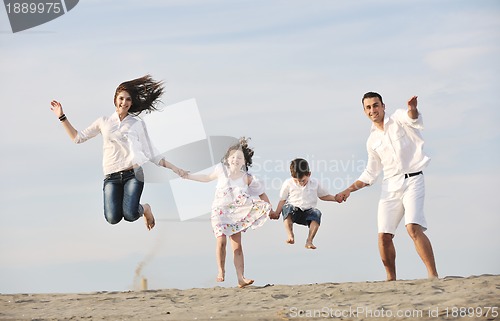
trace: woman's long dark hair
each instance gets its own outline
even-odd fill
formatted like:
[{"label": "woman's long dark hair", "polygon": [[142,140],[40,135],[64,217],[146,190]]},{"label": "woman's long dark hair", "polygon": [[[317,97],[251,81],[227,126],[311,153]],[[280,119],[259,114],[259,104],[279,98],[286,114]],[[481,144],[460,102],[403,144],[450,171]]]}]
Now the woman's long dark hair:
[{"label": "woman's long dark hair", "polygon": [[154,80],[149,74],[142,77],[121,83],[116,89],[114,97],[114,102],[116,105],[116,96],[122,91],[128,92],[132,99],[132,105],[128,113],[136,116],[145,111],[147,113],[158,109],[156,105],[160,102],[160,98],[164,91],[163,82]]}]

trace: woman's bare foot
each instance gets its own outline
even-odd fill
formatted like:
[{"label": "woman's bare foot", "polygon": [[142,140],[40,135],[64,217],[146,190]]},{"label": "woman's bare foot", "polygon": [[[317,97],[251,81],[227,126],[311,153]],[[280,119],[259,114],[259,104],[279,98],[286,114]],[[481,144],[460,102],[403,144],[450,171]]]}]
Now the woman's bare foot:
[{"label": "woman's bare foot", "polygon": [[219,271],[219,272],[216,279],[217,282],[224,282],[225,278],[225,274],[224,271]]},{"label": "woman's bare foot", "polygon": [[152,210],[149,204],[145,203],[147,204],[143,204],[144,212],[143,216],[144,216],[148,230],[151,230],[155,225],[155,219],[153,215]]},{"label": "woman's bare foot", "polygon": [[249,279],[243,278],[243,280],[239,281],[238,287],[241,288],[243,288],[254,283],[254,280],[253,279]]},{"label": "woman's bare foot", "polygon": [[307,249],[316,249],[316,246],[312,245],[314,244],[310,242],[306,242],[305,247]]}]

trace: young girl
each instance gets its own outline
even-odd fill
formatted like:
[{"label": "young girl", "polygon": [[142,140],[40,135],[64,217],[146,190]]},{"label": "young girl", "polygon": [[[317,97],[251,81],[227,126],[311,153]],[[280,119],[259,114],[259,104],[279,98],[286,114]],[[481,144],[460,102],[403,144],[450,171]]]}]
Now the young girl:
[{"label": "young girl", "polygon": [[147,161],[152,160],[158,165],[170,169],[181,176],[186,174],[183,170],[178,168],[164,159],[153,156],[153,147],[149,141],[145,141],[142,134],[137,130],[140,120],[134,117],[141,113],[156,110],[156,106],[163,91],[162,83],[154,81],[150,75],[121,83],[116,89],[114,96],[115,112],[109,116],[100,117],[86,129],[78,132],[69,121],[63,110],[61,103],[55,100],[51,101],[51,109],[58,118],[71,140],[77,143],[82,143],[100,134],[103,138],[103,169],[105,177],[103,189],[104,207],[104,215],[109,224],[116,224],[123,219],[132,222],[143,216],[149,231],[155,226],[155,220],[149,204],[140,204],[140,198],[143,190],[144,182],[136,176],[136,172],[140,175],[140,165]]},{"label": "young girl", "polygon": [[[218,270],[217,282],[223,282],[225,277],[226,237],[229,236],[233,251],[234,263],[240,288],[252,284],[255,280],[244,278],[244,259],[241,241],[241,232],[246,230],[250,227],[254,229],[263,225],[268,217],[271,207],[268,197],[264,192],[264,187],[253,177],[247,173],[248,167],[252,165],[252,158],[254,151],[248,147],[247,139],[243,137],[238,143],[230,147],[223,158],[221,164],[217,165],[213,172],[207,175],[197,174],[188,174],[184,178],[202,182],[207,182],[218,179],[215,194],[215,198],[212,204],[211,218],[212,228],[217,239],[216,248],[216,255]],[[253,198],[249,195],[258,195],[260,199]]]}]

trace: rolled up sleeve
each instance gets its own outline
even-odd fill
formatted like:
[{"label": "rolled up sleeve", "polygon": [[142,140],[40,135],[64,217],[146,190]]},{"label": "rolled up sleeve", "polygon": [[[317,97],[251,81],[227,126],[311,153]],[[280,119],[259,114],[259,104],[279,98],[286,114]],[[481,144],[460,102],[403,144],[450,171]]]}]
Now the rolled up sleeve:
[{"label": "rolled up sleeve", "polygon": [[289,182],[288,180],[284,182],[280,190],[280,195],[279,193],[280,199],[281,200],[287,200],[289,195]]},{"label": "rolled up sleeve", "polygon": [[408,115],[408,111],[403,109],[398,109],[394,114],[394,119],[398,121],[398,122],[408,126],[419,130],[423,130],[424,128],[423,117],[421,112],[419,111],[417,119],[413,119]]},{"label": "rolled up sleeve", "polygon": [[141,121],[140,125],[134,128],[136,130],[129,132],[129,140],[131,144],[131,149],[134,155],[134,162],[140,166],[149,161],[158,166],[163,157],[146,134],[145,124]]},{"label": "rolled up sleeve", "polygon": [[381,161],[378,155],[372,150],[369,147],[367,148],[368,152],[368,158],[367,165],[365,169],[358,179],[360,181],[369,185],[371,185],[376,181],[382,170],[382,166]]},{"label": "rolled up sleeve", "polygon": [[100,118],[95,121],[89,126],[85,129],[81,131],[77,131],[77,134],[73,140],[74,143],[79,144],[84,142],[96,136],[101,133],[101,127],[102,119]]}]

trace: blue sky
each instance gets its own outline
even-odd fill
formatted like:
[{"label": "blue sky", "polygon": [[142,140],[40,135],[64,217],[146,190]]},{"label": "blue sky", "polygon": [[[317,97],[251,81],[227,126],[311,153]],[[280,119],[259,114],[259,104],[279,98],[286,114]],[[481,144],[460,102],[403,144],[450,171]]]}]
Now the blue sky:
[{"label": "blue sky", "polygon": [[[419,107],[424,116],[426,151],[433,159],[426,172],[426,215],[440,275],[500,274],[500,221],[496,202],[500,158],[497,95],[500,82],[500,3],[496,1],[214,1],[107,1],[85,0],[59,19],[20,33],[12,34],[4,7],[0,10],[0,84],[3,107],[1,133],[2,205],[0,231],[0,292],[74,292],[124,290],[132,288],[136,266],[145,261],[143,272],[151,288],[216,287],[215,241],[207,218],[181,223],[176,212],[169,183],[148,184],[142,199],[152,204],[159,225],[149,233],[142,222],[107,225],[102,214],[101,138],[80,145],[72,144],[48,107],[52,99],[60,100],[70,121],[81,130],[98,117],[113,112],[112,96],[118,83],[149,73],[166,83],[165,106],[195,97],[207,135],[250,136],[255,150],[255,174],[268,183],[267,193],[276,206],[280,182],[288,176],[285,164],[295,157],[309,158],[315,175],[327,181],[333,195],[357,178],[366,159],[365,143],[371,124],[362,111],[360,99],[367,90],[381,92],[388,112],[404,107],[409,96],[419,95]],[[243,234],[247,276],[256,279],[256,285],[384,280],[385,274],[377,251],[376,208],[381,183],[353,194],[346,204],[318,203],[324,217],[316,241],[317,251],[303,249],[307,229],[296,227],[297,245],[286,245],[282,222],[270,221],[260,229]],[[396,237],[398,277],[404,279],[425,278],[427,273],[402,225]],[[228,254],[226,287],[236,285],[232,257]]]}]

